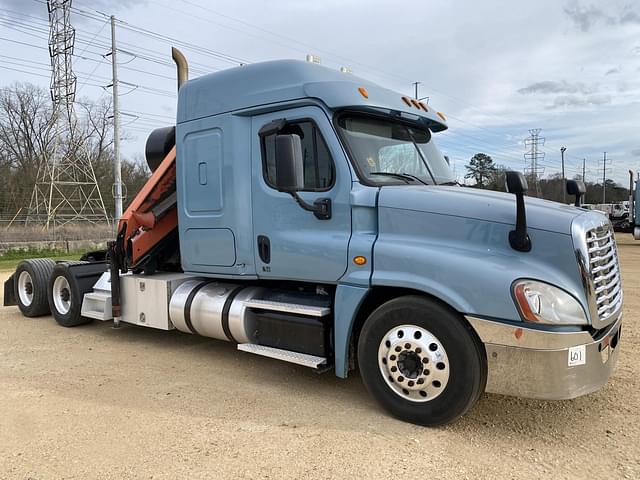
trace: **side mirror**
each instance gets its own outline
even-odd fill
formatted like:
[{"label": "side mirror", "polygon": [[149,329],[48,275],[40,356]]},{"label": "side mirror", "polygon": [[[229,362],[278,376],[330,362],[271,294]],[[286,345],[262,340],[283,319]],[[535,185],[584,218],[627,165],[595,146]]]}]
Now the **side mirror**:
[{"label": "side mirror", "polygon": [[526,219],[526,214],[524,200],[524,194],[528,188],[527,182],[524,176],[521,172],[511,171],[507,171],[505,175],[506,187],[508,192],[516,195],[516,229],[509,232],[509,242],[512,248],[518,251],[527,252],[531,250],[531,241],[527,232]]},{"label": "side mirror", "polygon": [[566,184],[566,188],[567,194],[575,196],[575,201],[574,205],[577,207],[580,207],[582,203],[582,198],[586,192],[586,187],[583,181],[575,180],[568,180]]},{"label": "side mirror", "polygon": [[278,191],[291,193],[304,189],[304,168],[300,135],[288,134],[286,135],[276,135],[275,141],[276,185]]},{"label": "side mirror", "polygon": [[528,186],[525,176],[520,172],[513,171],[509,171],[505,173],[506,188],[508,192],[516,195],[523,194],[528,190]]},{"label": "side mirror", "polygon": [[330,198],[320,198],[315,200],[313,204],[307,203],[296,193],[304,189],[304,163],[300,136],[295,134],[284,134],[275,136],[276,189],[281,192],[289,193],[302,208],[313,213],[315,217],[321,220],[330,220],[332,215]]}]

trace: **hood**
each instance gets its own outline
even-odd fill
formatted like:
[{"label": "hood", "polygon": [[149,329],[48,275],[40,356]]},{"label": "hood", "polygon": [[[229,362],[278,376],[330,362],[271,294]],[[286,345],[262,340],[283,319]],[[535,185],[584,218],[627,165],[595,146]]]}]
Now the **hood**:
[{"label": "hood", "polygon": [[[516,213],[516,204],[515,195],[507,193],[453,186],[406,186],[383,186],[380,191],[378,202],[379,207],[412,210],[500,223],[515,225]],[[526,216],[528,228],[544,230],[571,235],[571,224],[574,218],[584,213],[584,209],[532,197],[525,197]]]}]

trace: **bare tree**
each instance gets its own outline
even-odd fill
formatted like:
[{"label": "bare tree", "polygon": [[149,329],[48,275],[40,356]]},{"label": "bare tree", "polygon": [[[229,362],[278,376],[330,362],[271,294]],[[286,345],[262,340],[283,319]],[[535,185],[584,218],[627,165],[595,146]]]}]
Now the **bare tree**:
[{"label": "bare tree", "polygon": [[[50,97],[47,91],[31,84],[16,84],[0,89],[0,173],[4,181],[4,188],[0,190],[0,214],[14,214],[21,208],[26,211],[41,163],[49,157],[53,149],[55,129],[52,123],[52,106]],[[111,191],[113,183],[113,132],[111,102],[107,97],[96,101],[82,99],[77,102],[77,114],[71,127],[57,139],[62,142],[64,154],[71,156],[88,155],[92,163],[106,207],[110,213],[114,206]],[[131,198],[146,180],[149,173],[145,163],[123,159],[123,180]]]}]

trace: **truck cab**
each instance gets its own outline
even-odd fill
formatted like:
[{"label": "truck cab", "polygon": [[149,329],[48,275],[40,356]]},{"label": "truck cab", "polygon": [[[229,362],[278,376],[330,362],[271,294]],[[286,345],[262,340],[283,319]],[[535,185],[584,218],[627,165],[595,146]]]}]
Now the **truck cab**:
[{"label": "truck cab", "polygon": [[[484,391],[544,399],[566,399],[590,393],[605,384],[616,364],[622,317],[622,293],[615,241],[609,220],[600,213],[525,196],[526,182],[521,174],[508,174],[509,194],[460,187],[436,144],[437,133],[447,129],[446,117],[428,105],[354,76],[310,63],[286,60],[246,65],[190,80],[180,86],[176,126],[162,134],[162,160],[146,187],[121,219],[119,239],[110,253],[111,268],[74,302],[83,304],[78,318],[116,319],[133,324],[208,336],[237,343],[240,350],[297,363],[344,378],[357,367],[369,392],[394,416],[419,424],[436,425],[452,421],[467,411]],[[166,254],[147,241],[156,231],[159,238],[171,238],[176,251]],[[18,271],[13,284],[18,300],[25,285]]]}]

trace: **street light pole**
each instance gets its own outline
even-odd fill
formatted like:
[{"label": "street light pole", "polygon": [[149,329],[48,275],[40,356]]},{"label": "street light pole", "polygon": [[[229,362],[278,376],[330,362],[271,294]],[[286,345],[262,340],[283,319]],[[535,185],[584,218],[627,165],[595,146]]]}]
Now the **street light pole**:
[{"label": "street light pole", "polygon": [[566,182],[565,171],[564,154],[566,150],[566,149],[565,145],[560,148],[562,161],[562,177],[563,181],[562,190],[562,199],[563,203],[566,203]]}]

